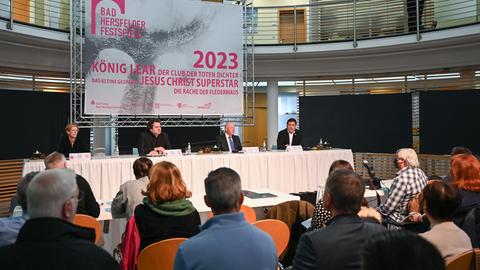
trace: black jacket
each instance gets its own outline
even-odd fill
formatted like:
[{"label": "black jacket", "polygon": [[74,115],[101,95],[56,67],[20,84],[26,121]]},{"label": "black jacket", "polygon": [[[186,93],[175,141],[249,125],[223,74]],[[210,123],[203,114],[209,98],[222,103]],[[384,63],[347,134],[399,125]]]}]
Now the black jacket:
[{"label": "black jacket", "polygon": [[337,216],[330,220],[325,228],[315,231],[306,233],[301,237],[293,264],[293,269],[311,269],[334,270],[338,269],[347,270],[362,270],[360,251],[366,240],[375,235],[386,231],[385,227],[377,224],[363,222],[357,215],[346,215],[344,216]]},{"label": "black jacket", "polygon": [[90,152],[90,148],[77,136],[72,147],[72,144],[71,144],[67,135],[62,135],[56,150],[58,152],[64,154],[65,157],[68,158],[70,153],[81,153]]},{"label": "black jacket", "polygon": [[99,216],[100,212],[100,208],[96,200],[92,190],[87,180],[80,175],[76,174],[76,179],[77,185],[79,189],[79,199],[77,209],[77,214],[83,214],[91,216],[95,218]]},{"label": "black jacket", "polygon": [[[229,146],[226,138],[224,133],[217,135],[216,140],[216,145],[223,151],[229,151]],[[242,145],[239,137],[235,135],[232,135],[233,142],[235,147],[234,152],[242,150]]]},{"label": "black jacket", "polygon": [[134,212],[135,220],[139,233],[141,241],[140,244],[140,250],[142,250],[149,245],[162,240],[180,237],[188,238],[195,235],[199,232],[200,218],[199,214],[196,210],[192,213],[184,216],[172,216],[162,215],[153,211],[147,206],[141,204],[136,207]]},{"label": "black jacket", "polygon": [[[277,149],[286,149],[285,145],[288,145],[289,143],[289,138],[287,129],[286,129],[279,131],[277,138]],[[303,141],[303,137],[302,133],[298,130],[296,130],[293,136],[292,141],[292,145],[301,145],[303,148],[304,144]]]},{"label": "black jacket", "polygon": [[163,132],[157,137],[155,137],[150,131],[146,131],[142,133],[139,141],[138,146],[139,155],[143,156],[149,154],[149,152],[153,151],[155,147],[162,147],[166,149],[171,149],[171,145],[167,133]]},{"label": "black jacket", "polygon": [[94,244],[95,234],[94,230],[80,227],[63,220],[55,218],[36,218],[28,220],[20,230],[15,244],[0,248],[0,265],[2,269],[9,269],[34,270],[38,269],[61,270],[67,269],[72,270],[99,270],[120,269],[120,266],[115,262],[110,254]]}]

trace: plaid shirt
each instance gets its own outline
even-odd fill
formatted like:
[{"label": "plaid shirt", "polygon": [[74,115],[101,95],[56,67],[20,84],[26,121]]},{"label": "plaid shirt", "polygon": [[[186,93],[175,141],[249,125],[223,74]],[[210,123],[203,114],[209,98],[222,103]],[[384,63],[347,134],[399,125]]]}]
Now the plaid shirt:
[{"label": "plaid shirt", "polygon": [[408,214],[407,205],[411,198],[421,191],[426,186],[427,178],[425,174],[420,168],[408,166],[397,172],[397,176],[394,180],[390,189],[390,194],[385,203],[380,206],[380,211],[382,215],[387,216],[399,223],[402,223]]}]

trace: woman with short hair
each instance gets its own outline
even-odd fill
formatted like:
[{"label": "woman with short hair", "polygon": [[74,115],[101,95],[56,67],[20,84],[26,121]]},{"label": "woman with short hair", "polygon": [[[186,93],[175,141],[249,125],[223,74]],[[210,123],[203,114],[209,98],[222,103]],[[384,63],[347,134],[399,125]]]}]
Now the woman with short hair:
[{"label": "woman with short hair", "polygon": [[74,123],[70,123],[66,125],[65,130],[66,133],[61,138],[56,151],[63,154],[67,159],[71,153],[78,153],[91,152],[88,146],[78,137],[79,129],[78,125]]}]

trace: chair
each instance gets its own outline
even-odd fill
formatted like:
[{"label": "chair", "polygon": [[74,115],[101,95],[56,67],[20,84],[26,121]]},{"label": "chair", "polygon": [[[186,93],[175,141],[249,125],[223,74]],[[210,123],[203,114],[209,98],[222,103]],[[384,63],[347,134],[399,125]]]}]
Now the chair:
[{"label": "chair", "polygon": [[72,224],[74,224],[82,227],[94,229],[95,231],[95,242],[98,246],[101,242],[102,233],[101,224],[96,219],[90,216],[82,214],[76,214]]},{"label": "chair", "polygon": [[451,257],[446,260],[446,270],[469,270],[473,269],[474,263],[474,252],[475,251],[472,250],[465,252]]},{"label": "chair", "polygon": [[137,270],[143,270],[158,269],[169,270],[174,268],[174,260],[178,249],[182,242],[188,239],[186,238],[174,238],[170,239],[167,239],[150,245],[143,249],[138,256],[137,265]]},{"label": "chair", "polygon": [[290,237],[290,230],[288,226],[283,222],[279,220],[269,219],[261,220],[251,223],[256,227],[265,232],[271,236],[275,244],[277,251],[277,255],[280,256],[285,250],[288,244]]},{"label": "chair", "polygon": [[[253,208],[250,207],[245,205],[241,205],[240,212],[243,212],[246,220],[248,221],[246,222],[252,223],[256,221],[256,214]],[[213,217],[213,213],[211,212],[208,213],[208,218],[209,218]]]}]

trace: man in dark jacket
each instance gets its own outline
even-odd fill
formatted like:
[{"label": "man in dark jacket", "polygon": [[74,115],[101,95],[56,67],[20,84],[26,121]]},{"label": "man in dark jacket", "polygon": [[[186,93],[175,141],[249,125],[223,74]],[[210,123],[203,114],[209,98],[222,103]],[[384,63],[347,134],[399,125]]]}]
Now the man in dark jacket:
[{"label": "man in dark jacket", "polygon": [[235,127],[234,123],[228,121],[225,125],[225,129],[223,134],[221,134],[217,135],[216,140],[216,144],[222,151],[237,152],[242,150],[242,145],[239,136],[234,135],[235,131]]},{"label": "man in dark jacket", "polygon": [[94,244],[95,230],[81,227],[72,224],[76,211],[79,190],[77,187],[74,172],[68,169],[52,169],[40,173],[34,177],[27,189],[28,211],[30,218],[21,229],[15,243],[0,249],[0,264],[3,269],[20,269],[24,270],[35,269],[47,269],[51,270],[62,269],[79,269],[98,270],[121,269],[108,253]]},{"label": "man in dark jacket", "polygon": [[[91,216],[95,218],[99,216],[100,212],[100,208],[98,204],[90,186],[86,179],[80,175],[76,174],[76,182],[78,186],[79,190],[78,205],[77,210],[77,214],[83,214]],[[67,165],[65,157],[63,154],[57,152],[53,152],[46,157],[44,162],[47,170],[50,169],[60,169],[67,168]]]},{"label": "man in dark jacket", "polygon": [[171,145],[169,139],[168,134],[162,131],[160,119],[151,119],[147,124],[147,130],[142,133],[138,145],[139,156],[155,156],[161,154],[163,154],[166,149],[171,149]]},{"label": "man in dark jacket", "polygon": [[300,131],[296,129],[297,125],[297,123],[296,119],[292,118],[291,118],[287,120],[287,128],[279,132],[277,138],[277,149],[286,149],[287,146],[294,145],[299,145],[304,146],[302,133]]},{"label": "man in dark jacket", "polygon": [[357,215],[361,207],[361,203],[365,190],[360,178],[357,174],[349,170],[340,169],[335,171],[328,177],[324,193],[323,200],[324,205],[332,214],[332,219],[328,222],[326,227],[317,231],[306,233],[301,237],[293,264],[293,269],[320,269],[324,270],[345,269],[361,269],[361,258],[360,253],[363,243],[372,236],[387,230],[384,227],[378,224],[363,222]]}]

